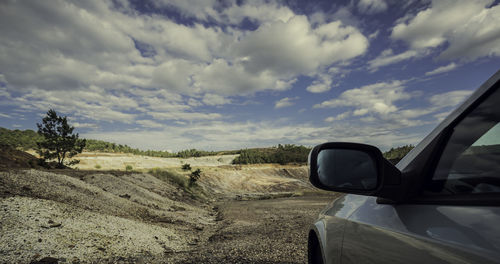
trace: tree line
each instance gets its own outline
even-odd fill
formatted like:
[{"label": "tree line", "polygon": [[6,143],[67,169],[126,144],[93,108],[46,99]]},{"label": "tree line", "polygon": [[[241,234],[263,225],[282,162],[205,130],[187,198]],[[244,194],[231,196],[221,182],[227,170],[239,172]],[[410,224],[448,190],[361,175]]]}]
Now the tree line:
[{"label": "tree line", "polygon": [[295,163],[302,164],[307,162],[308,155],[311,149],[304,146],[300,146],[292,144],[287,144],[283,145],[279,144],[278,146],[270,148],[265,148],[247,149],[241,150],[240,155],[233,160],[233,164],[248,164],[271,163],[286,164]]}]

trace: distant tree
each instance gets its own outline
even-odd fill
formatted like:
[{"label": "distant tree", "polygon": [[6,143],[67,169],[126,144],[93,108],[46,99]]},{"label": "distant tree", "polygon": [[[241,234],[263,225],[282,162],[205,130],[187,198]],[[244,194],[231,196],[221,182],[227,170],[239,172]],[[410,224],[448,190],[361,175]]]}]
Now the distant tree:
[{"label": "distant tree", "polygon": [[65,163],[65,158],[71,158],[82,151],[86,143],[85,139],[81,140],[80,141],[78,133],[74,134],[73,132],[74,128],[68,124],[66,116],[62,117],[58,116],[56,112],[52,109],[50,109],[42,120],[41,124],[37,123],[38,130],[38,134],[44,138],[41,141],[37,143],[37,151],[43,161],[54,159],[57,159],[57,167],[62,169],[66,165],[73,165],[79,163],[79,160],[72,160],[69,162]]},{"label": "distant tree", "polygon": [[384,158],[385,158],[391,162],[391,163],[396,164],[409,152],[415,147],[412,145],[405,145],[396,148],[392,148],[388,151],[383,153]]},{"label": "distant tree", "polygon": [[199,179],[201,175],[201,171],[199,168],[197,169],[190,174],[189,179],[189,186],[193,186]]},{"label": "distant tree", "polygon": [[191,164],[185,163],[187,164],[183,164],[181,168],[183,169],[181,170],[187,171],[192,169],[190,165]]}]

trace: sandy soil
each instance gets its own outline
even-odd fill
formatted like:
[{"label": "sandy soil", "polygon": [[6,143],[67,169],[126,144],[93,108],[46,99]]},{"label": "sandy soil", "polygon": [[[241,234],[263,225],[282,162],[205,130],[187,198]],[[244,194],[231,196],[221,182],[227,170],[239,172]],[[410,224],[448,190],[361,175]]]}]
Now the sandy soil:
[{"label": "sandy soil", "polygon": [[122,153],[101,153],[85,152],[75,157],[75,158],[80,160],[79,164],[75,165],[76,168],[87,170],[92,169],[90,170],[96,169],[96,166],[106,170],[124,170],[128,164],[129,165],[138,170],[156,168],[156,167],[165,168],[179,167],[186,163],[190,164],[191,166],[200,167],[212,166],[212,167],[231,164],[234,158],[239,155],[221,155],[217,156],[195,157],[182,159],[180,158],[164,158],[144,156]]}]

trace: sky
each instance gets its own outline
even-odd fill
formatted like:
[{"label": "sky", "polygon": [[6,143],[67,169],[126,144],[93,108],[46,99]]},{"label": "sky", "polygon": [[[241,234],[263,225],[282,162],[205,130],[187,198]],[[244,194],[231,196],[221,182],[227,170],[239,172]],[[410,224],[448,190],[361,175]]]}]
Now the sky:
[{"label": "sky", "polygon": [[185,149],[224,150],[291,144],[311,146],[329,141],[359,142],[374,145],[383,150],[407,144],[416,144],[468,96],[500,68],[500,1],[484,0],[401,1],[397,0],[323,1],[155,0],[22,1],[0,0],[0,126],[11,129],[33,129],[50,108],[67,117],[81,137],[110,141],[142,149],[177,151]]}]

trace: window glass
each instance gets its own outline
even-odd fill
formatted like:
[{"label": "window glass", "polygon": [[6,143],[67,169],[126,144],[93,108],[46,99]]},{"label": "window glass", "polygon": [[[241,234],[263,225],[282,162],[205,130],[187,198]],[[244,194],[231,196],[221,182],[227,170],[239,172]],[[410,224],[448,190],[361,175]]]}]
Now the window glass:
[{"label": "window glass", "polygon": [[426,194],[446,194],[450,195],[457,194],[500,193],[500,93],[497,88],[496,91],[492,94],[475,109],[456,125],[438,163],[432,179],[426,187]]}]

